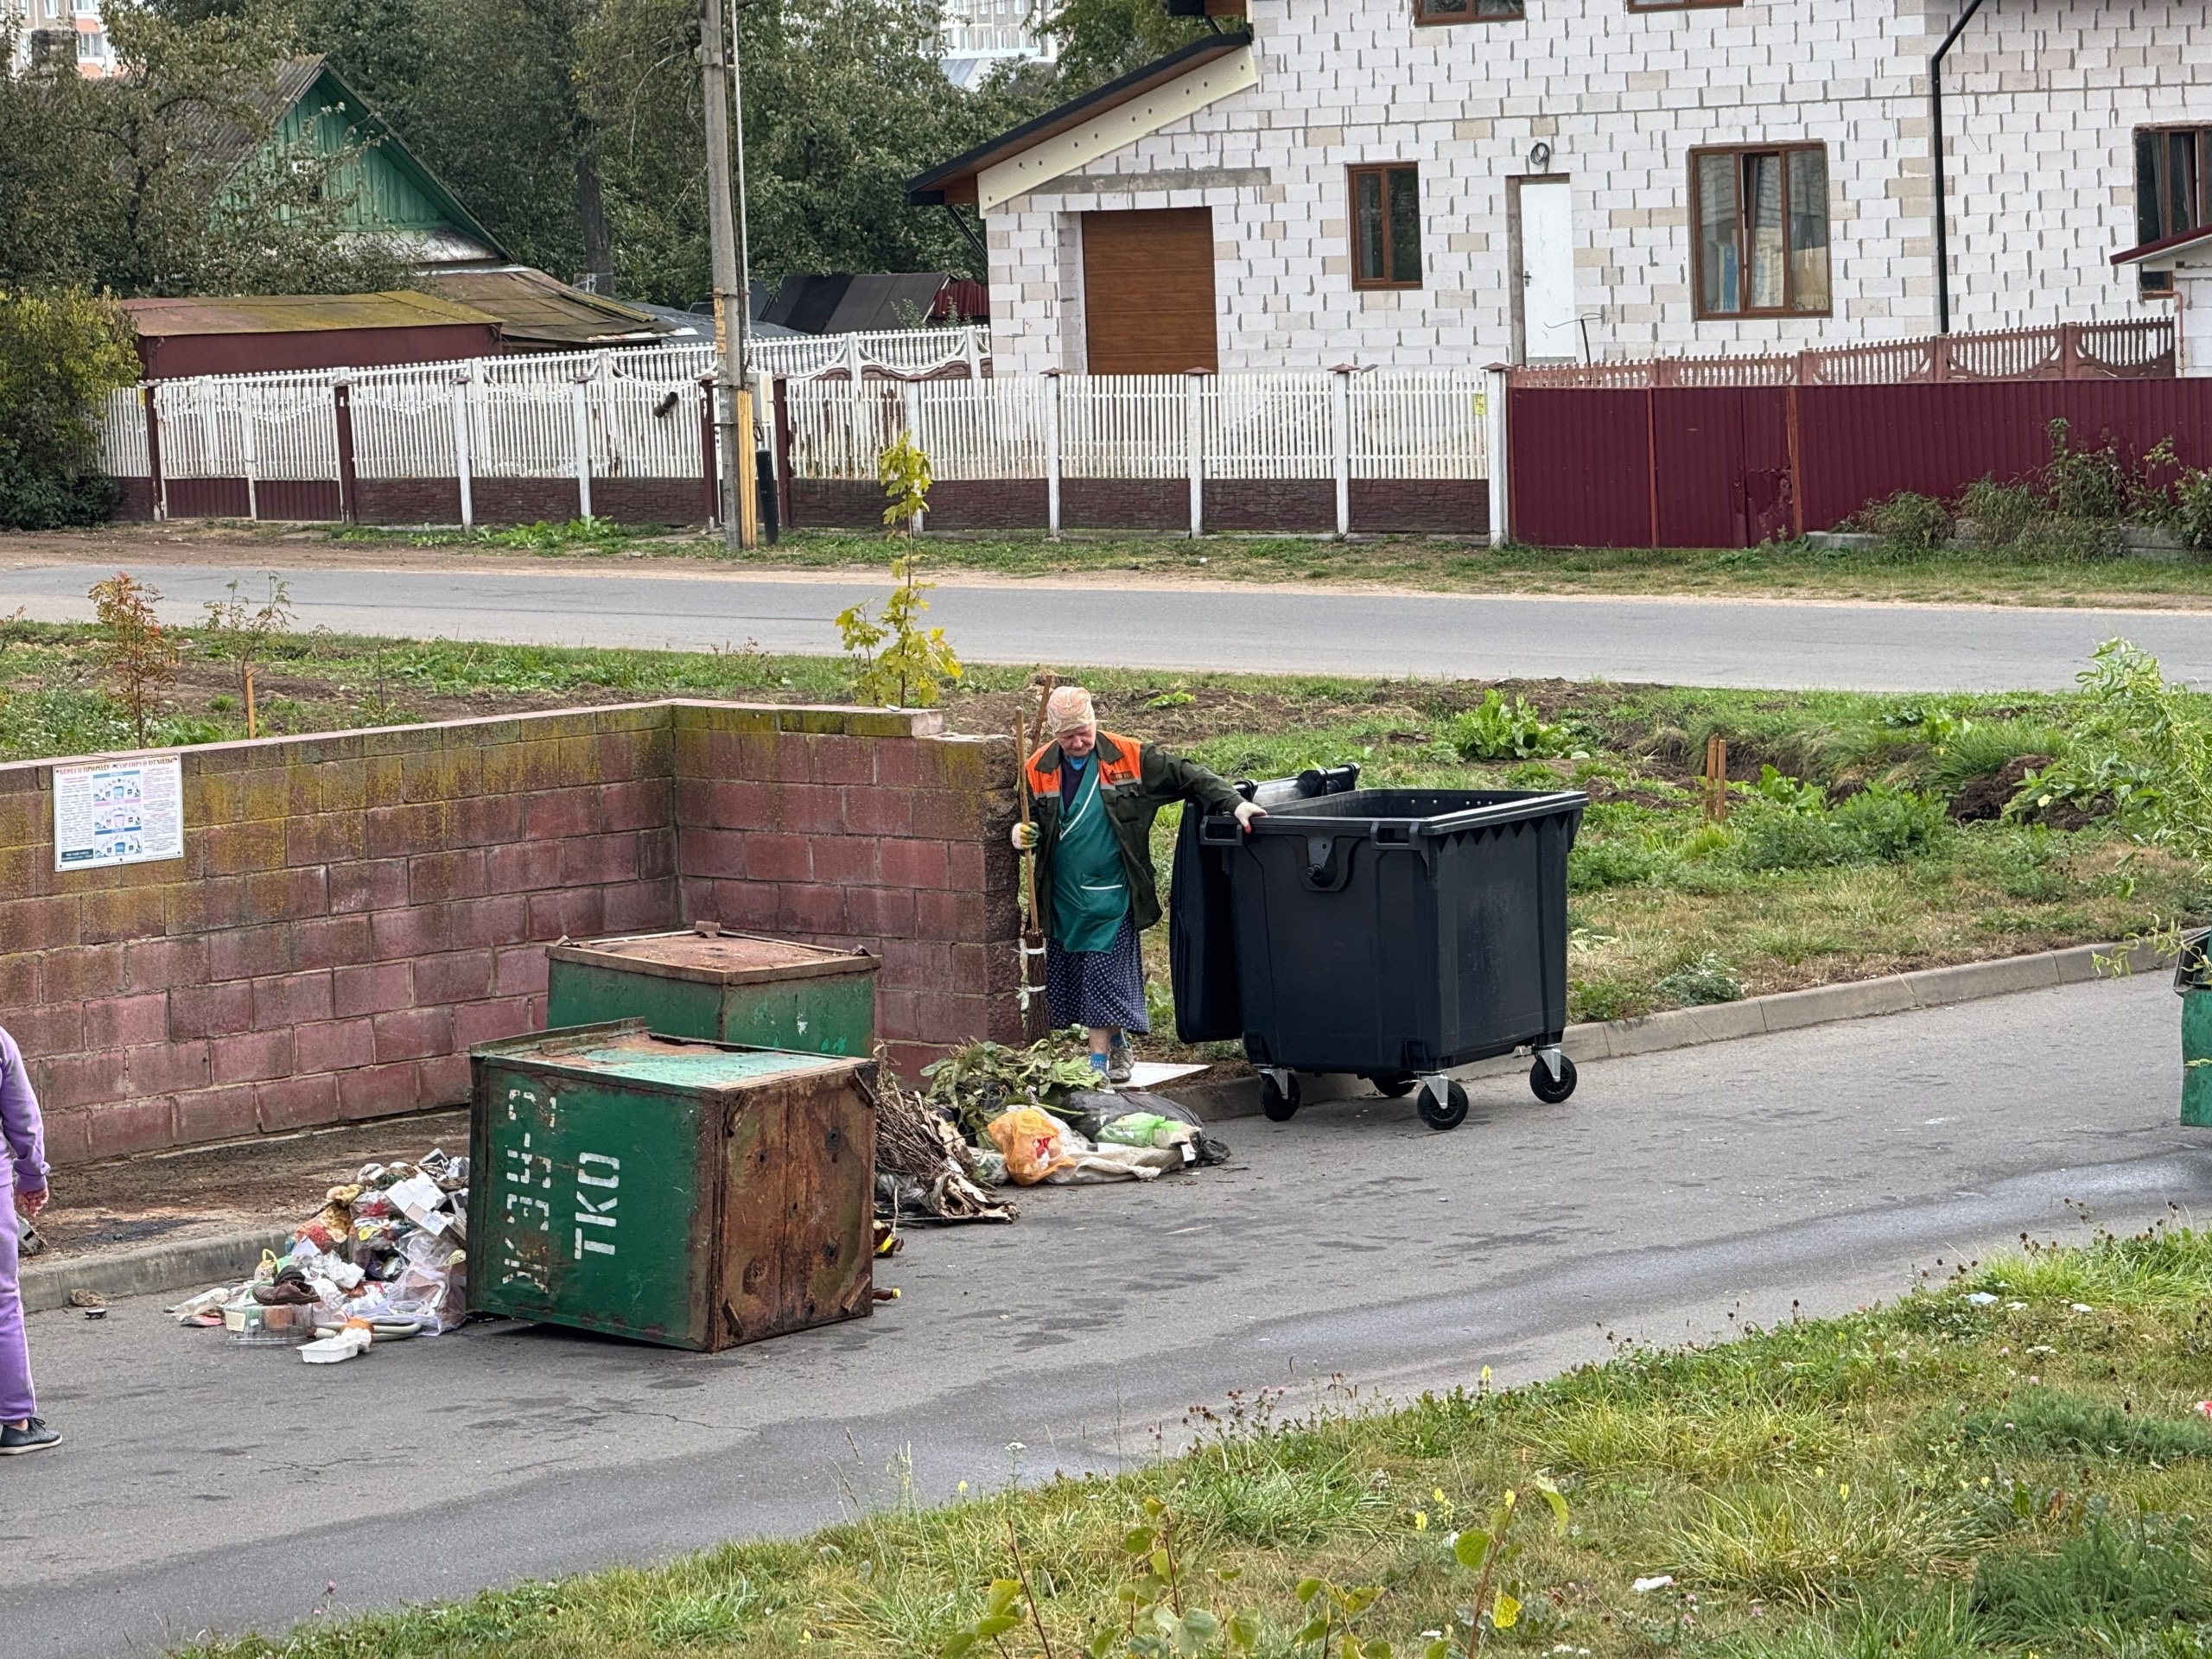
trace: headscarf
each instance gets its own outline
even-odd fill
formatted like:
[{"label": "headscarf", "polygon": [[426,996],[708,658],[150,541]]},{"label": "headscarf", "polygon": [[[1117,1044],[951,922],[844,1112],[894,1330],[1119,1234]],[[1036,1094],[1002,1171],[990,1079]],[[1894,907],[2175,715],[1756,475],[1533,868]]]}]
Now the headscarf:
[{"label": "headscarf", "polygon": [[1083,727],[1096,724],[1096,718],[1093,699],[1088,690],[1079,686],[1060,686],[1052,692],[1046,702],[1045,713],[1045,727],[1048,734],[1056,738],[1062,734]]}]

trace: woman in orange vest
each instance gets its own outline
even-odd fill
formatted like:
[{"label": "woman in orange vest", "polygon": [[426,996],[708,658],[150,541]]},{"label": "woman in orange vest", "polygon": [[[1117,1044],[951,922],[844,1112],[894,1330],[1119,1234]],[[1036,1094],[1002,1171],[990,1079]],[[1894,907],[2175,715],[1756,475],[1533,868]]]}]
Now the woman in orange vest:
[{"label": "woman in orange vest", "polygon": [[1128,1034],[1150,1032],[1138,935],[1161,916],[1150,849],[1151,831],[1159,810],[1173,802],[1196,801],[1214,810],[1232,812],[1241,827],[1266,814],[1216,774],[1156,745],[1098,730],[1092,696],[1081,687],[1063,686],[1048,698],[1045,720],[1054,738],[1026,762],[1034,821],[1013,827],[1014,845],[1037,854],[1038,924],[1047,938],[1046,998],[1055,1025],[1088,1027],[1091,1064],[1111,1083],[1128,1082],[1135,1063]]}]

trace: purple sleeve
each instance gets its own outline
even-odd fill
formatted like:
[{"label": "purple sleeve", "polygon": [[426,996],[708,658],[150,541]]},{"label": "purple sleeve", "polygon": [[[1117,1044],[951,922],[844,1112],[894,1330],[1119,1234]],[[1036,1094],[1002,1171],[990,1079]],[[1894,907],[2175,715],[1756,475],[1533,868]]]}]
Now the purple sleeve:
[{"label": "purple sleeve", "polygon": [[0,1135],[3,1135],[17,1190],[26,1192],[41,1192],[47,1187],[48,1168],[44,1160],[41,1117],[19,1047],[5,1029],[0,1029]]}]

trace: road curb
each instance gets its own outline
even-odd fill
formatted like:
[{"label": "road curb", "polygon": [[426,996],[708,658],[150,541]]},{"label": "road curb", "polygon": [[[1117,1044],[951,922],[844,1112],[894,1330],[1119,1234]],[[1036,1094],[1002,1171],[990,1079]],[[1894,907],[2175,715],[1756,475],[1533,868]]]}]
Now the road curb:
[{"label": "road curb", "polygon": [[[1953,965],[1758,996],[1733,1002],[1670,1010],[1634,1019],[1576,1025],[1566,1032],[1561,1047],[1575,1061],[1624,1058],[1866,1018],[1878,1017],[2088,981],[2099,976],[2094,958],[2124,955],[2132,971],[2146,970],[2162,960],[2148,945],[2124,953],[2116,944],[2092,944],[2017,957]],[[1259,1116],[1261,1094],[1256,1076],[1164,1090],[1211,1121]],[[1366,1086],[1358,1077],[1307,1077],[1300,1086],[1303,1103],[1363,1096]],[[1504,1075],[1526,1067],[1526,1059],[1504,1056],[1454,1069],[1450,1075],[1465,1079]]]},{"label": "road curb", "polygon": [[80,1290],[110,1300],[207,1287],[241,1280],[257,1265],[264,1250],[283,1251],[291,1245],[291,1229],[261,1229],[119,1252],[46,1262],[34,1256],[21,1272],[21,1291],[26,1312],[36,1313],[67,1306],[71,1294]]}]

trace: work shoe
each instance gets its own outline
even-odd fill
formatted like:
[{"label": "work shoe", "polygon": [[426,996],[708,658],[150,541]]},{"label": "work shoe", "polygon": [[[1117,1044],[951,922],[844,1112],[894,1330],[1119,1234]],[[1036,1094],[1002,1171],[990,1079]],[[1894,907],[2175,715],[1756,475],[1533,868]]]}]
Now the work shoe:
[{"label": "work shoe", "polygon": [[60,1443],[63,1438],[60,1432],[51,1427],[41,1418],[33,1415],[23,1427],[0,1427],[0,1456],[21,1455],[48,1448]]},{"label": "work shoe", "polygon": [[1109,1084],[1128,1084],[1133,1078],[1135,1062],[1133,1048],[1125,1035],[1118,1035],[1110,1042],[1107,1062],[1107,1075]]}]

